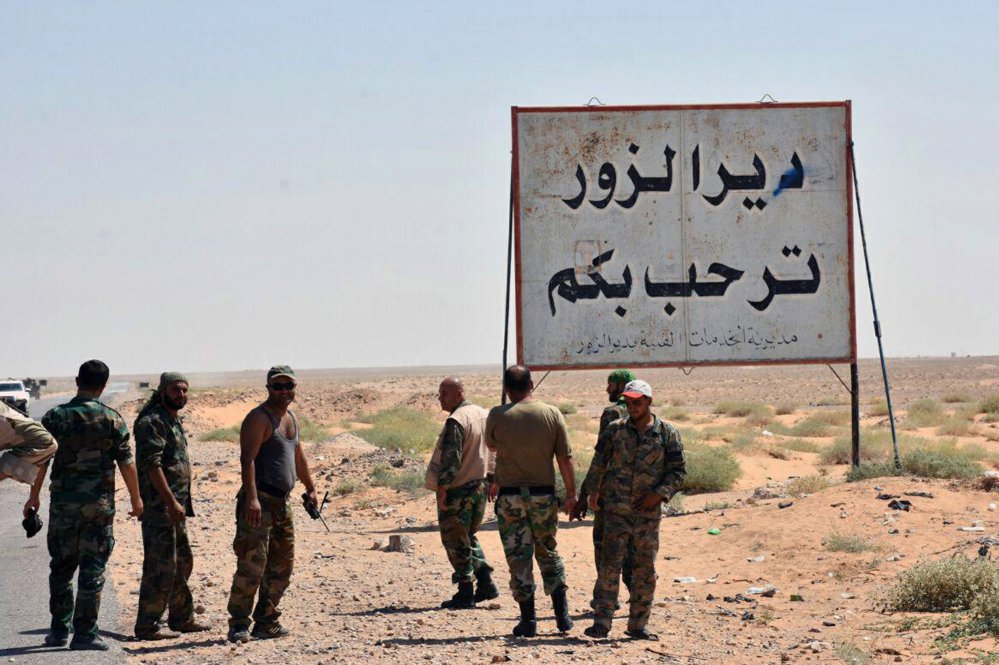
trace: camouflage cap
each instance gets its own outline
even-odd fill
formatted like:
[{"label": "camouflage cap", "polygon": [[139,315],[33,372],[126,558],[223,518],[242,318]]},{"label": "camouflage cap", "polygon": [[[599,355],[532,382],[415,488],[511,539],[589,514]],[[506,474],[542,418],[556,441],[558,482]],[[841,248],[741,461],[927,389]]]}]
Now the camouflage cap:
[{"label": "camouflage cap", "polygon": [[295,372],[287,365],[278,365],[270,368],[267,373],[267,380],[269,384],[273,378],[283,376],[295,379]]},{"label": "camouflage cap", "polygon": [[608,382],[618,384],[626,384],[636,379],[635,375],[630,370],[622,368],[611,371],[608,377]]}]

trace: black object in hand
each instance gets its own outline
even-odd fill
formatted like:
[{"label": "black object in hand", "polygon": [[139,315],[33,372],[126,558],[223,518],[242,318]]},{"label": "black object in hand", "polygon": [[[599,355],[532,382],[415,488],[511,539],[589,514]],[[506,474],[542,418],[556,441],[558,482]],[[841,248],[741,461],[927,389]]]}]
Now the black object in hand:
[{"label": "black object in hand", "polygon": [[[321,521],[328,532],[330,531],[321,514],[321,507],[317,505],[315,501],[311,499],[310,494],[307,492],[302,494],[303,504],[306,511],[313,520],[317,519]],[[323,500],[323,505],[325,505],[328,495],[328,491]]]},{"label": "black object in hand", "polygon": [[43,523],[36,510],[33,508],[29,510],[29,515],[22,521],[22,525],[25,530],[27,538],[31,538],[37,534],[42,529]]}]

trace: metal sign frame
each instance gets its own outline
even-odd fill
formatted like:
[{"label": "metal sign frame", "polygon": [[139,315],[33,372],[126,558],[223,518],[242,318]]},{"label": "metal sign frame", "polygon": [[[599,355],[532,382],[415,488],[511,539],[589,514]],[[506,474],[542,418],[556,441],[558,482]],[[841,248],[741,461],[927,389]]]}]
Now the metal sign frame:
[{"label": "metal sign frame", "polygon": [[[840,108],[844,110],[846,139],[842,148],[845,167],[843,195],[846,214],[847,286],[849,301],[849,354],[842,357],[798,358],[743,360],[708,360],[644,363],[627,361],[627,366],[638,367],[744,366],[753,365],[770,365],[856,363],[856,316],[854,274],[853,221],[853,183],[850,150],[852,144],[851,101],[831,102],[671,105],[572,107],[511,107],[512,137],[513,144],[511,186],[514,237],[514,258],[517,320],[516,327],[517,357],[519,363],[524,364],[523,277],[521,259],[521,221],[519,135],[518,117],[522,114],[550,113],[571,113],[598,114],[611,112],[744,110],[823,108]],[[597,362],[592,364],[578,363],[569,365],[547,364],[531,364],[532,369],[544,370],[567,369],[604,369],[618,367],[615,363]]]}]

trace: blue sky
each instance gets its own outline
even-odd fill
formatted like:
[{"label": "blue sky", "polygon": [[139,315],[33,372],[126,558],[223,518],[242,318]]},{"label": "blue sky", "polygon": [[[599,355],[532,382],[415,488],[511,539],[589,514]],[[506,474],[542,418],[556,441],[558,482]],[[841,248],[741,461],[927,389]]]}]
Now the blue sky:
[{"label": "blue sky", "polygon": [[[861,193],[887,350],[890,355],[995,354],[999,288],[992,275],[999,228],[990,193],[999,151],[999,94],[994,67],[999,58],[997,9],[990,3],[638,3],[622,8],[602,3],[233,3],[0,2],[0,249],[9,313],[0,332],[0,375],[67,375],[86,357],[103,357],[119,373],[257,368],[284,361],[304,368],[499,362],[501,349],[510,149],[510,105],[581,105],[594,96],[608,104],[683,104],[757,101],[767,92],[779,101],[851,100]],[[861,356],[876,354],[863,275],[858,273],[858,337]]]}]

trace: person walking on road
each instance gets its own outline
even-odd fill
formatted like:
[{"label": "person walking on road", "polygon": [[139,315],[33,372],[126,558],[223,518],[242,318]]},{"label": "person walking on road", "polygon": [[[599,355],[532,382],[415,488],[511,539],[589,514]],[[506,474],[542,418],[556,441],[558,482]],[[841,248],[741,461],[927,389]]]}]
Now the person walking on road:
[{"label": "person walking on road", "polygon": [[[304,452],[300,444],[297,419],[289,407],[295,397],[296,381],[294,371],[289,366],[274,366],[267,373],[268,399],[249,413],[243,421],[240,436],[242,487],[237,496],[236,515],[237,525],[233,548],[238,561],[228,601],[229,624],[228,640],[234,643],[244,643],[252,639],[273,639],[287,636],[290,632],[279,623],[280,612],[278,605],[290,582],[294,558],[294,529],[289,499],[297,477],[304,485],[308,501],[318,506],[316,493]],[[251,608],[254,625],[250,632]],[[254,609],[254,600],[259,588],[259,595]]]},{"label": "person walking on road", "polygon": [[[487,410],[465,400],[463,385],[457,377],[448,377],[440,384],[438,398],[441,408],[450,412],[434,449],[426,474],[427,488],[435,491],[441,540],[453,569],[452,583],[459,585],[457,592],[440,606],[446,609],[471,609],[478,602],[494,599],[499,595],[491,575],[493,569],[487,562],[476,535],[484,518],[486,499],[485,483],[492,481],[496,455],[485,446],[484,433]],[[477,585],[473,590],[473,575]]]},{"label": "person walking on road", "polygon": [[[67,403],[53,408],[43,417],[42,424],[59,441],[51,473],[48,548],[51,557],[50,588],[51,627],[44,643],[49,646],[61,646],[67,643],[71,623],[74,635],[69,647],[75,650],[107,650],[108,646],[98,634],[98,616],[107,563],[114,546],[115,482],[114,469],[116,464],[125,483],[131,502],[130,516],[141,518],[143,509],[127,426],[119,413],[98,401],[108,381],[108,366],[99,360],[90,360],[81,365],[76,379],[77,395]],[[76,599],[74,604],[72,579],[79,568]]]},{"label": "person walking on road", "polygon": [[496,480],[498,493],[495,506],[499,530],[511,576],[510,588],[520,607],[520,621],[512,631],[515,636],[534,637],[537,629],[532,558],[536,559],[543,579],[545,593],[551,596],[558,630],[564,633],[572,628],[566,597],[567,588],[564,565],[557,551],[558,499],[555,493],[555,479],[552,459],[556,461],[566,488],[565,511],[570,513],[576,501],[575,482],[567,430],[562,413],[555,407],[532,398],[533,384],[529,368],[515,364],[505,370],[503,381],[504,389],[511,403],[495,407],[489,413],[486,425],[486,443],[489,448],[496,451]]},{"label": "person walking on road", "polygon": [[605,517],[604,540],[594,595],[595,622],[583,632],[590,637],[602,638],[609,634],[624,559],[629,552],[633,553],[634,560],[627,634],[635,639],[657,639],[647,628],[656,585],[655,560],[658,552],[661,505],[677,492],[686,473],[682,443],[676,429],[651,412],[652,390],[648,383],[637,380],[628,383],[622,394],[627,402],[629,419],[613,421],[599,438],[600,453],[594,457],[583,484],[583,490],[590,498],[591,507],[602,500]]},{"label": "person walking on road", "polygon": [[[144,557],[137,615],[134,631],[137,639],[144,640],[175,638],[180,634],[208,630],[211,625],[195,620],[192,594],[187,582],[193,570],[193,556],[186,526],[186,519],[194,516],[191,493],[191,468],[186,437],[179,413],[187,404],[189,383],[185,375],[175,372],[161,373],[159,384],[139,413],[134,425],[140,491],[145,509],[141,523]],[[168,631],[161,624],[163,613],[168,609]]]}]

